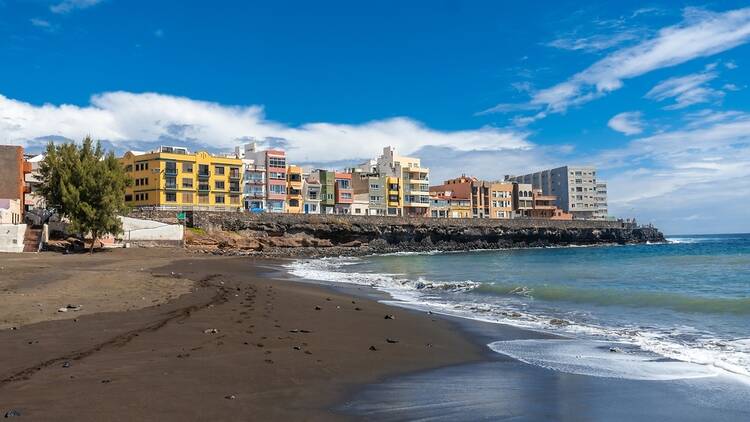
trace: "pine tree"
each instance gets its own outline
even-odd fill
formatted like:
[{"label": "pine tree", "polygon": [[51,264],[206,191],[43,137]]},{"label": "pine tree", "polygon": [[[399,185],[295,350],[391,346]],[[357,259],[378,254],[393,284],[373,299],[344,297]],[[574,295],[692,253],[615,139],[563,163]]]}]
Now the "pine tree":
[{"label": "pine tree", "polygon": [[95,145],[88,135],[79,146],[73,143],[68,143],[57,146],[53,143],[48,144],[45,158],[40,164],[41,185],[40,192],[47,202],[49,207],[70,220],[71,230],[84,236],[90,233],[92,238],[91,254],[99,237],[106,234],[116,235],[122,232],[122,224],[117,215],[125,212],[127,208],[124,202],[125,188],[133,182],[126,174],[113,152],[105,153],[99,142]]}]

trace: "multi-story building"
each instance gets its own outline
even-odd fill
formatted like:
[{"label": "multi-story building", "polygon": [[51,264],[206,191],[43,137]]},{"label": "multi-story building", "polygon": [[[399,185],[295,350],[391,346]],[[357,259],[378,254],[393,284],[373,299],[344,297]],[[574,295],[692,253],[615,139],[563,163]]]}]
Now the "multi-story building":
[{"label": "multi-story building", "polygon": [[402,209],[402,215],[407,216],[428,216],[430,202],[429,195],[429,169],[421,166],[421,159],[397,155],[393,147],[385,147],[381,156],[376,160],[375,167],[378,174],[399,179],[400,200]]},{"label": "multi-story building", "polygon": [[513,182],[513,218],[531,217],[531,212],[533,209],[533,188],[531,184]]},{"label": "multi-story building", "polygon": [[354,196],[352,186],[352,174],[345,172],[333,172],[335,183],[335,197],[334,214],[348,214],[352,213],[352,205],[354,201]]},{"label": "multi-story building", "polygon": [[386,216],[399,216],[403,215],[403,187],[401,183],[401,179],[399,177],[391,176],[385,176],[386,196]]},{"label": "multi-story building", "polygon": [[322,195],[321,190],[321,185],[318,173],[314,172],[303,178],[303,212],[306,214],[317,214],[321,213],[321,199]]},{"label": "multi-story building", "polygon": [[490,218],[490,182],[482,181],[474,177],[463,176],[454,179],[446,180],[443,185],[429,187],[431,192],[440,192],[449,191],[454,192],[457,197],[470,200],[471,214],[471,218]]},{"label": "multi-story building", "polygon": [[533,207],[531,211],[531,218],[557,220],[572,220],[573,216],[556,206],[557,197],[553,195],[545,195],[541,189],[533,189],[532,193],[533,197]]},{"label": "multi-story building", "polygon": [[352,169],[352,185],[354,197],[353,208],[353,215],[362,214],[364,210],[366,215],[372,215],[385,216],[388,208],[386,190],[387,186],[386,177],[371,171],[362,171],[361,167]]},{"label": "multi-story building", "polygon": [[563,210],[570,213],[577,219],[593,219],[602,218],[602,213],[599,209],[598,203],[606,202],[606,194],[597,196],[597,189],[596,168],[588,166],[565,166],[520,176],[506,176],[506,180],[522,183],[532,184],[533,188],[542,190],[543,195],[553,195],[557,197],[556,205]]},{"label": "multi-story building", "polygon": [[241,148],[236,149],[240,158],[252,161],[256,167],[265,169],[265,206],[264,208],[266,212],[279,213],[285,212],[287,201],[287,169],[286,156],[284,150],[272,150],[274,149],[259,151],[256,143],[250,143]]},{"label": "multi-story building", "polygon": [[287,194],[286,213],[302,213],[303,197],[303,191],[302,168],[295,165],[287,165]]},{"label": "multi-story building", "polygon": [[319,181],[320,185],[321,198],[320,205],[321,208],[320,213],[325,214],[333,214],[336,203],[336,194],[335,190],[336,184],[335,175],[334,171],[325,170],[319,169],[321,170],[315,170],[314,173]]},{"label": "multi-story building", "polygon": [[255,155],[255,144],[248,144],[235,147],[235,156],[241,159],[243,164],[243,179],[242,193],[244,209],[253,212],[266,212],[266,200],[267,192],[266,188],[267,182],[267,174],[265,164],[265,157],[261,157],[261,162],[256,162]]},{"label": "multi-story building", "polygon": [[23,213],[23,206],[25,203],[26,195],[31,192],[27,187],[25,179],[26,175],[31,172],[31,164],[25,161],[23,147],[7,145],[0,145],[0,199],[7,199],[9,205],[13,201],[18,201],[21,205],[21,213]]},{"label": "multi-story building", "polygon": [[593,218],[601,220],[609,219],[608,211],[607,194],[607,183],[599,182],[596,184],[595,199],[596,210]]},{"label": "multi-story building", "polygon": [[513,218],[513,194],[514,188],[513,183],[507,182],[490,182],[489,185],[489,218],[496,219],[508,219]]},{"label": "multi-story building", "polygon": [[205,152],[190,153],[187,149],[179,147],[163,146],[156,150],[148,153],[132,151],[127,152],[120,160],[128,174],[133,178],[134,184],[126,189],[125,200],[126,204],[132,207],[150,207],[187,210],[198,209],[225,210],[236,210],[242,207],[241,196],[242,172],[243,162],[238,158],[215,156]]},{"label": "multi-story building", "polygon": [[471,190],[465,188],[471,186],[459,185],[442,185],[430,187],[431,207],[431,217],[443,217],[441,211],[446,211],[443,207],[447,207],[446,218],[471,218],[472,209],[471,204]]}]

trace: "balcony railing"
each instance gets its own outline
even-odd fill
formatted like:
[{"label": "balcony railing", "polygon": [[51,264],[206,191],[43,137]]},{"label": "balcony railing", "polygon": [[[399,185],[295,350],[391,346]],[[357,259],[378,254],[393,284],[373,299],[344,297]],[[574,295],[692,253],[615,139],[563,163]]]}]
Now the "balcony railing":
[{"label": "balcony railing", "polygon": [[200,172],[199,170],[198,175],[198,177],[201,178],[206,178],[210,177],[210,171],[206,171]]}]

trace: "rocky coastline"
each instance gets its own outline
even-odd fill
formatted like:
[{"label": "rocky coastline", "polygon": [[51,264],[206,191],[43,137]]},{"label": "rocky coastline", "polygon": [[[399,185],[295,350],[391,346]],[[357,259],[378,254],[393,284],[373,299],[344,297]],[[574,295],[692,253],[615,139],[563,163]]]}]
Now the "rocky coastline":
[{"label": "rocky coastline", "polygon": [[[464,251],[492,249],[581,246],[616,244],[656,243],[665,241],[663,234],[655,227],[641,227],[617,221],[591,221],[418,219],[317,215],[282,215],[231,213],[193,212],[187,215],[186,247],[192,251],[222,255],[242,255],[273,258],[310,258],[332,256],[357,256],[403,252]],[[175,214],[163,212],[145,214],[141,212],[130,216],[171,222]]]}]

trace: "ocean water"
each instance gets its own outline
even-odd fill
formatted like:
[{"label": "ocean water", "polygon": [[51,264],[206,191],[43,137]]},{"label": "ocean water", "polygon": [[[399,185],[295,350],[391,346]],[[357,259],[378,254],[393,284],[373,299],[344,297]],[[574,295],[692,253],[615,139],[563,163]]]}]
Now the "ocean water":
[{"label": "ocean water", "polygon": [[327,282],[366,285],[391,294],[393,304],[450,315],[506,324],[561,335],[555,339],[495,341],[488,344],[489,349],[533,365],[557,371],[591,376],[641,380],[689,379],[727,375],[750,385],[750,234],[674,236],[665,244],[525,249],[455,253],[399,254],[358,258],[338,258],[297,261],[288,265],[288,271],[299,277]]}]

